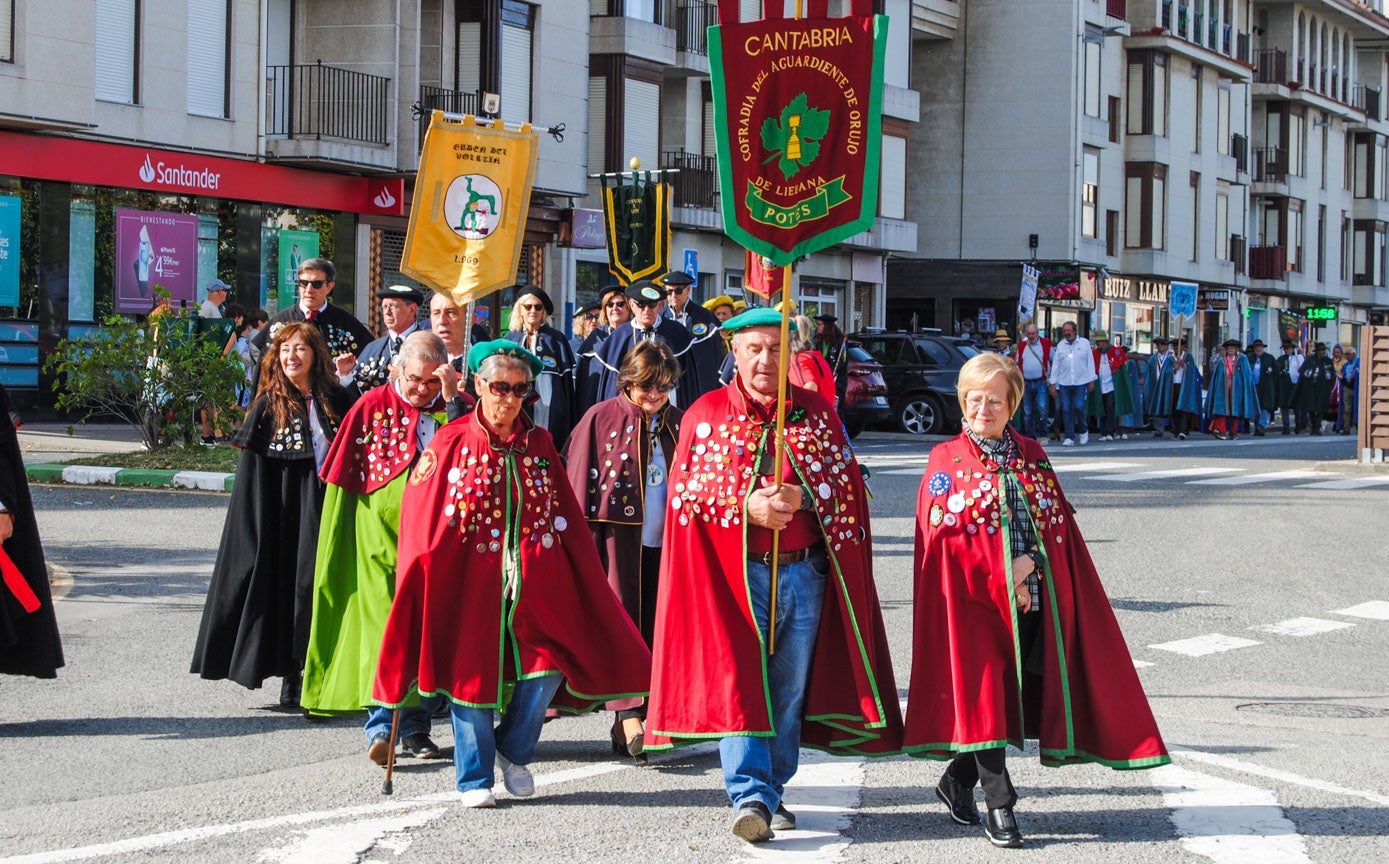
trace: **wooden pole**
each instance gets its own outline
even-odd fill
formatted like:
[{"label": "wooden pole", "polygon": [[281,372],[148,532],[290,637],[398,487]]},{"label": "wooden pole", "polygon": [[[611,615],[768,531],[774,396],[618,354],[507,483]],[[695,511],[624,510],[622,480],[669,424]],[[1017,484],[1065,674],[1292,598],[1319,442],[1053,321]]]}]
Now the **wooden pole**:
[{"label": "wooden pole", "polygon": [[[784,443],[789,367],[789,359],[792,352],[789,343],[791,311],[791,267],[788,263],[782,270],[780,342],[776,420],[773,442],[774,451],[773,468],[773,478],[777,484],[781,484],[785,458]],[[770,565],[769,620],[768,655],[775,653],[776,615],[778,591],[778,559],[780,544],[780,531],[773,530]]]},{"label": "wooden pole", "polygon": [[382,788],[382,794],[389,796],[393,794],[393,775],[400,708],[392,710],[392,718],[390,730],[386,769],[386,776]]}]

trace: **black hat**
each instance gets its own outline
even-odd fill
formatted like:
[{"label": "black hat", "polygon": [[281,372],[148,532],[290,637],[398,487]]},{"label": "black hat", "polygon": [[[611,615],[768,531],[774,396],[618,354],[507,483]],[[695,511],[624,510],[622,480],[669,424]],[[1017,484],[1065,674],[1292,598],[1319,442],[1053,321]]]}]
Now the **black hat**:
[{"label": "black hat", "polygon": [[1255,339],[1250,345],[1251,348],[1256,347],[1266,347],[1266,344],[1260,339]]},{"label": "black hat", "polygon": [[601,307],[599,303],[593,302],[584,305],[576,311],[576,317],[598,312],[600,311]]},{"label": "black hat", "polygon": [[1323,342],[1316,342],[1314,346],[1314,350],[1327,350],[1327,345]]},{"label": "black hat", "polygon": [[554,308],[553,302],[546,292],[537,285],[519,285],[515,297],[517,303],[524,297],[532,295],[540,299],[547,315],[553,314]]},{"label": "black hat", "polygon": [[829,314],[815,316],[815,321],[831,324],[837,323],[837,317]]},{"label": "black hat", "polygon": [[683,271],[673,271],[664,275],[660,280],[661,284],[668,286],[686,286],[694,283],[695,279]]},{"label": "black hat", "polygon": [[424,302],[422,293],[414,287],[402,285],[389,285],[375,293],[378,299],[397,298],[416,305],[420,305]]},{"label": "black hat", "polygon": [[1284,349],[1296,349],[1296,344],[1292,340],[1284,339],[1281,346]]},{"label": "black hat", "polygon": [[1228,348],[1232,346],[1238,348],[1242,347],[1242,346],[1239,340],[1231,338],[1222,343],[1222,347]]},{"label": "black hat", "polygon": [[606,304],[611,296],[615,294],[620,295],[625,297],[625,287],[618,283],[610,283],[601,290],[599,301],[600,306]]},{"label": "black hat", "polygon": [[1154,336],[1151,341],[1154,345],[1161,344],[1163,345],[1170,344],[1171,340],[1164,336]]},{"label": "black hat", "polygon": [[625,295],[630,299],[638,302],[653,305],[664,301],[665,297],[664,292],[650,280],[640,280],[627,287]]}]

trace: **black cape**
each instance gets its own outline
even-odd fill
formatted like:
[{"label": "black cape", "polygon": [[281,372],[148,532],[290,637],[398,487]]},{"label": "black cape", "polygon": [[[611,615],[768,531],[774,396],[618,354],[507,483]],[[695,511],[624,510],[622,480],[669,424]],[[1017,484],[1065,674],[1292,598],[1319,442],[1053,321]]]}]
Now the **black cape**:
[{"label": "black cape", "polygon": [[[353,373],[355,385],[362,394],[389,381],[389,366],[394,362],[395,352],[391,350],[392,334],[387,334],[367,344],[357,357],[357,364]],[[428,332],[426,326],[416,323],[407,328],[401,336],[402,340],[417,331]]]},{"label": "black cape", "polygon": [[[719,375],[721,366],[728,351],[722,336],[721,323],[713,313],[697,303],[690,301],[685,307],[688,320],[684,325],[691,338],[691,345],[681,363],[696,366],[696,381],[699,391],[681,400],[684,405],[691,405],[698,397],[720,385]],[[668,309],[664,314],[677,323],[673,311]]]},{"label": "black cape", "polygon": [[1272,413],[1278,409],[1277,394],[1279,383],[1279,372],[1275,358],[1269,354],[1255,355],[1251,353],[1248,358],[1251,368],[1251,373],[1258,367],[1259,376],[1255,385],[1256,393],[1260,405],[1260,409]]},{"label": "black cape", "polygon": [[[700,370],[697,364],[691,361],[689,353],[692,343],[690,333],[681,325],[667,318],[659,318],[654,328],[656,339],[667,342],[683,370],[670,400],[679,407],[686,408],[708,388],[702,387],[699,380]],[[601,402],[618,395],[616,384],[621,365],[627,353],[636,342],[637,329],[629,322],[616,329],[593,354],[593,366],[598,372],[597,400]]]},{"label": "black cape", "polygon": [[600,401],[598,393],[603,365],[595,360],[595,355],[612,332],[612,328],[606,324],[594,328],[581,344],[576,353],[575,387],[576,391],[576,416],[580,417]]},{"label": "black cape", "polygon": [[65,666],[41,543],[6,389],[0,384],[0,499],[13,517],[13,533],[2,547],[40,604],[35,611],[27,613],[16,597],[0,583],[0,673],[55,679],[57,669]]},{"label": "black cape", "polygon": [[[575,384],[576,361],[568,339],[556,328],[546,325],[538,331],[535,352],[545,366],[534,384],[541,400],[526,405],[527,413],[536,424],[550,432],[557,449],[562,449],[579,415],[576,411]],[[524,334],[520,331],[511,331],[503,339],[524,345]]]},{"label": "black cape", "polygon": [[1317,357],[1315,355],[1306,359],[1301,368],[1300,376],[1293,395],[1293,407],[1318,414],[1328,413],[1332,390],[1336,380],[1335,368],[1332,360],[1328,357]]},{"label": "black cape", "polygon": [[[230,679],[249,689],[258,689],[266,678],[291,676],[302,670],[311,624],[314,570],[324,487],[318,476],[307,420],[291,420],[285,428],[277,428],[267,400],[263,397],[254,403],[234,443],[243,449],[206,601],[190,671],[208,679]],[[352,401],[350,392],[335,386],[313,405],[330,441]],[[330,405],[331,417],[322,410],[324,400]]]}]

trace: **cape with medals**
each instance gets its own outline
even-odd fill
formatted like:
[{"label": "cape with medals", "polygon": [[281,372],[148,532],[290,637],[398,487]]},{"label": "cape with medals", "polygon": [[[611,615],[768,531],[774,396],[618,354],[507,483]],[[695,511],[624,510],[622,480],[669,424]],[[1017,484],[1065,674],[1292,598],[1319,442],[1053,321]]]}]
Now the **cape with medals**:
[{"label": "cape with medals", "polygon": [[[402,497],[407,473],[419,453],[417,427],[425,413],[400,396],[393,382],[368,391],[349,411],[326,456],[321,475],[326,484],[314,577],[313,615],[304,672],[301,705],[315,712],[356,711],[371,703],[371,691],[381,639],[394,594],[397,546]],[[427,416],[441,427],[448,419],[444,412]]]},{"label": "cape with medals", "polygon": [[[655,634],[654,663],[645,742],[648,751],[725,735],[772,735],[761,632],[753,626],[747,581],[747,526],[743,516],[760,459],[770,459],[775,419],[748,398],[738,380],[707,394],[684,412],[676,461],[672,466]],[[872,555],[867,495],[859,469],[833,407],[819,394],[791,387],[785,450],[803,484],[815,493],[816,514],[831,564],[817,642],[805,693],[802,745],[838,753],[887,754],[900,749],[901,715],[887,641],[871,570]]]},{"label": "cape with medals", "polygon": [[650,652],[608,586],[585,521],[550,435],[521,415],[518,432],[503,443],[475,412],[440,429],[409,476],[401,506],[411,516],[401,524],[395,600],[384,632],[373,695],[374,703],[393,708],[404,704],[412,693],[441,694],[463,705],[500,708],[504,681],[550,674],[566,677],[553,704],[574,711],[588,710],[613,699],[646,695],[650,674]]},{"label": "cape with medals", "polygon": [[[904,749],[914,755],[946,760],[957,753],[1022,743],[1024,738],[1039,738],[1042,764],[1050,766],[1094,761],[1118,769],[1157,767],[1170,762],[1124,640],[1069,505],[1041,446],[1027,437],[1016,436],[1020,457],[1006,469],[989,460],[964,433],[932,449],[919,495],[916,536],[913,662]],[[1045,575],[1041,581],[1040,676],[1024,669],[1023,647],[1017,644],[1017,610],[1012,600],[1008,513],[1002,503],[1004,474],[1010,472],[1018,479],[1045,558]]]}]

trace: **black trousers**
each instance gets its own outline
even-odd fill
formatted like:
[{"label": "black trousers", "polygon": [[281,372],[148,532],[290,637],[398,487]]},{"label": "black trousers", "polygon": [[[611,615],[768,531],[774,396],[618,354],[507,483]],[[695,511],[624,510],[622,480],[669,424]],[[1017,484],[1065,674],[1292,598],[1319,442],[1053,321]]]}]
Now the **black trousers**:
[{"label": "black trousers", "polygon": [[[654,626],[656,599],[661,557],[661,548],[642,545],[641,552],[641,621],[635,622],[650,648]],[[618,722],[632,718],[645,720],[647,705],[644,701],[638,708],[615,711]]]}]

